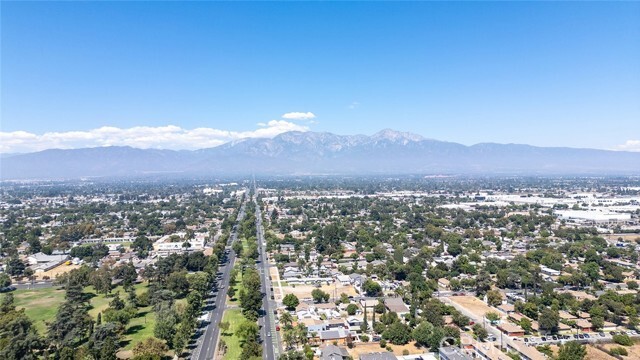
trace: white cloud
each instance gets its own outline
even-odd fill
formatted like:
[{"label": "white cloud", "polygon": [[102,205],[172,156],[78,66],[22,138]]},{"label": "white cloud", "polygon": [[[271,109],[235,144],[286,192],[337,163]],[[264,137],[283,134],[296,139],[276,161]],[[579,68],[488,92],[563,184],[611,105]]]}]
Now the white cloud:
[{"label": "white cloud", "polygon": [[283,120],[284,119],[293,120],[308,120],[316,118],[316,115],[311,112],[290,112],[282,115]]},{"label": "white cloud", "polygon": [[173,125],[154,127],[141,126],[129,128],[102,127],[86,131],[50,132],[39,135],[24,131],[0,132],[0,153],[31,152],[54,148],[67,149],[89,147],[112,146],[130,146],[138,148],[180,149],[199,149],[217,146],[227,142],[248,138],[270,138],[282,133],[290,131],[308,131],[309,127],[282,120],[272,120],[266,123],[258,123],[259,128],[249,131],[232,131],[209,128],[186,129]]},{"label": "white cloud", "polygon": [[358,107],[359,107],[360,103],[356,101],[352,102],[348,107],[350,109],[354,109]]},{"label": "white cloud", "polygon": [[625,143],[616,147],[617,150],[628,151],[640,152],[640,140],[627,140]]}]

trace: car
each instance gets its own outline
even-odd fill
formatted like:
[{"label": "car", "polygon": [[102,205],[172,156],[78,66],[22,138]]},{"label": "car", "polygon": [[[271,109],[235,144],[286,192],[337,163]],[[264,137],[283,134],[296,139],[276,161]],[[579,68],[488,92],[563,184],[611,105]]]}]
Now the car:
[{"label": "car", "polygon": [[271,332],[268,332],[267,335],[267,337],[271,337]]},{"label": "car", "polygon": [[545,337],[541,337],[541,341],[543,342],[547,341],[547,338]]},{"label": "car", "polygon": [[276,327],[276,331],[280,331],[280,326],[277,325]]},{"label": "car", "polygon": [[599,332],[598,336],[599,335],[601,337],[605,337],[605,333],[603,332]]},{"label": "car", "polygon": [[555,341],[559,340],[558,339],[558,337],[554,335],[553,337],[552,335],[552,339]]},{"label": "car", "polygon": [[584,337],[587,339],[591,338],[589,334],[584,334]]},{"label": "car", "polygon": [[568,335],[564,335],[563,338],[564,340],[568,340],[572,338]]},{"label": "car", "polygon": [[634,335],[638,335],[638,332],[634,330],[633,330],[630,332]]},{"label": "car", "polygon": [[633,335],[632,331],[627,331],[626,334],[629,335]]},{"label": "car", "polygon": [[527,343],[529,342],[529,339],[528,338],[524,338],[524,342]]},{"label": "car", "polygon": [[616,335],[616,332],[614,331],[610,331],[609,334],[613,336],[614,335]]},{"label": "car", "polygon": [[580,339],[584,339],[585,338],[583,334],[579,334],[578,337]]},{"label": "car", "polygon": [[578,339],[578,335],[576,334],[574,334],[573,337],[574,339]]}]

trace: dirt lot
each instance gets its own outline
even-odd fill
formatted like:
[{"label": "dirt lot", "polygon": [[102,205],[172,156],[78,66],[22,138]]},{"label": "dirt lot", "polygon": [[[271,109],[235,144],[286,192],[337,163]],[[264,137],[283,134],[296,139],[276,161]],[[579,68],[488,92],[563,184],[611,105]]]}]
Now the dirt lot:
[{"label": "dirt lot", "polygon": [[[311,298],[311,292],[318,287],[311,285],[288,285],[282,287],[284,295],[291,293],[295,295],[301,300],[307,298]],[[320,289],[325,292],[329,293],[332,299],[336,293],[338,297],[343,293],[352,296],[358,295],[352,285],[344,286],[337,282],[335,283],[330,285],[323,284]]]},{"label": "dirt lot", "polygon": [[48,271],[36,274],[36,278],[39,280],[43,279],[43,277],[47,276],[51,279],[55,279],[58,274],[63,274],[72,270],[80,267],[80,265],[67,265],[63,264],[61,265],[56,267]]},{"label": "dirt lot", "polygon": [[[627,350],[629,354],[626,358],[631,359],[640,359],[640,343],[636,342],[633,346],[630,347],[622,346],[623,347]],[[604,344],[604,347],[607,349],[616,348],[614,347],[619,347],[622,345],[614,344]]]},{"label": "dirt lot", "polygon": [[[353,349],[348,349],[349,354],[355,359],[358,359],[360,354],[364,354],[378,352],[386,352],[385,349],[380,347],[378,343],[357,343]],[[410,354],[421,354],[428,351],[428,349],[422,348],[417,348],[414,343],[410,343],[406,345],[395,345],[389,344],[391,347],[395,355],[402,355],[404,349],[408,350]]]},{"label": "dirt lot", "polygon": [[486,304],[480,300],[472,296],[453,296],[448,299],[464,307],[469,311],[478,316],[484,316],[488,312],[492,311],[501,314],[497,310],[493,309]]},{"label": "dirt lot", "polygon": [[605,235],[605,238],[609,240],[618,240],[618,238],[622,238],[624,242],[635,242],[635,240],[640,238],[640,233],[634,233],[632,234],[619,234]]}]

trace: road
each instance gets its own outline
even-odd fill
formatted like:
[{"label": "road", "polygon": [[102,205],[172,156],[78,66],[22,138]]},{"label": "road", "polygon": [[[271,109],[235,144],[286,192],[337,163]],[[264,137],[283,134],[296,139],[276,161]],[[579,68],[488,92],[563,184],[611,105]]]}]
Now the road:
[{"label": "road", "polygon": [[53,285],[53,281],[51,280],[37,280],[39,281],[30,282],[26,282],[14,283],[10,286],[14,286],[17,290],[36,289],[52,287]]},{"label": "road", "polygon": [[219,276],[217,284],[217,289],[212,289],[215,295],[212,308],[207,315],[209,322],[204,330],[200,341],[197,345],[192,354],[191,359],[204,360],[209,360],[214,359],[220,333],[218,325],[222,320],[223,314],[225,310],[227,294],[230,278],[230,274],[235,261],[236,255],[231,246],[237,239],[238,224],[241,222],[245,215],[245,203],[243,203],[238,214],[237,221],[233,228],[227,243],[228,247],[227,254],[227,261],[219,267],[218,272]]},{"label": "road", "polygon": [[259,324],[261,327],[260,335],[263,340],[263,359],[274,360],[278,358],[280,353],[280,344],[279,335],[276,328],[274,312],[276,308],[269,271],[270,266],[267,258],[261,212],[259,205],[255,198],[256,194],[254,198],[256,209],[256,223],[258,246],[259,254],[260,254],[257,266],[261,277],[261,290],[264,295],[263,305],[264,313],[259,319]]}]

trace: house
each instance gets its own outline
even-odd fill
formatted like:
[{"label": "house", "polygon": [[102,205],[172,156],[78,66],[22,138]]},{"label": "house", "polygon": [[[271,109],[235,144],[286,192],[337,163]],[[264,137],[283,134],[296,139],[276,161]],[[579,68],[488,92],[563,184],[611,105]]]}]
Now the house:
[{"label": "house", "polygon": [[326,330],[319,332],[319,337],[322,343],[329,342],[333,342],[335,341],[339,343],[346,343],[346,338],[352,335],[350,331],[345,329]]},{"label": "house", "polygon": [[355,328],[358,330],[359,330],[361,325],[363,324],[364,320],[363,318],[359,318],[351,316],[352,317],[348,317],[346,321],[349,326],[349,328]]},{"label": "house", "polygon": [[524,336],[525,332],[524,331],[520,326],[507,322],[503,322],[497,326],[499,330],[500,330],[505,334],[509,336],[514,337]]},{"label": "house", "polygon": [[322,320],[316,319],[305,318],[298,321],[306,327],[309,334],[314,333],[318,334],[321,332],[326,330],[326,328],[325,324]]},{"label": "house", "polygon": [[397,360],[396,356],[391,352],[378,352],[374,353],[360,354],[359,359],[360,360]]},{"label": "house", "polygon": [[583,319],[579,319],[575,321],[576,323],[576,328],[578,329],[582,332],[591,332],[593,329],[593,325],[587,320]]},{"label": "house", "polygon": [[507,303],[508,304],[502,304],[496,307],[498,310],[504,313],[509,314],[515,311],[515,306]]},{"label": "house", "polygon": [[468,355],[462,352],[462,350],[456,347],[448,346],[450,347],[440,347],[439,350],[439,359],[442,360],[471,360],[472,358]]},{"label": "house", "polygon": [[62,263],[68,259],[68,255],[64,254],[58,255],[47,255],[41,252],[33,254],[26,258],[29,264],[29,265],[33,265],[45,263],[55,262]]},{"label": "house", "polygon": [[541,273],[546,275],[549,276],[558,276],[562,273],[560,271],[553,269],[550,268],[543,265],[540,265],[540,269]]},{"label": "house", "polygon": [[337,281],[341,284],[341,285],[346,286],[351,284],[351,279],[349,276],[340,274],[336,276]]},{"label": "house", "polygon": [[405,315],[409,314],[410,309],[409,309],[400,297],[397,297],[393,298],[385,298],[385,306],[389,311],[397,313],[399,317],[403,317]]},{"label": "house", "polygon": [[449,289],[450,285],[450,281],[448,279],[444,278],[440,278],[438,281],[438,285],[443,288],[445,289]]},{"label": "house", "polygon": [[320,360],[341,360],[348,359],[349,355],[346,349],[333,345],[326,345],[321,351]]}]

